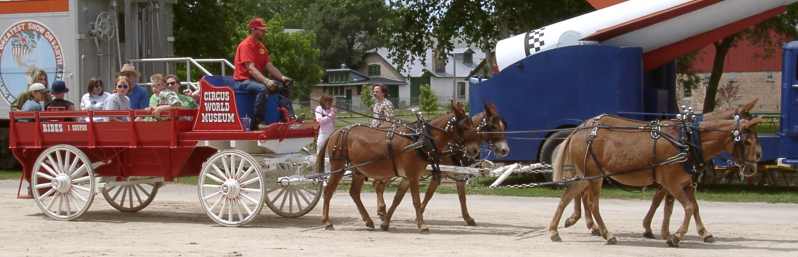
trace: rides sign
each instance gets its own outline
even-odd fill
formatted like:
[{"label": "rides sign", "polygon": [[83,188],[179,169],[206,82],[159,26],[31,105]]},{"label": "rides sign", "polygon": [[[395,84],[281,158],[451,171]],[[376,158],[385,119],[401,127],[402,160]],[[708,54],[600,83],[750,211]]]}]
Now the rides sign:
[{"label": "rides sign", "polygon": [[64,59],[60,42],[48,27],[38,22],[31,20],[23,20],[8,27],[0,36],[0,95],[9,104],[15,100],[17,96],[27,90],[27,86],[32,79],[32,71],[39,69],[45,70],[50,81],[63,79]]}]

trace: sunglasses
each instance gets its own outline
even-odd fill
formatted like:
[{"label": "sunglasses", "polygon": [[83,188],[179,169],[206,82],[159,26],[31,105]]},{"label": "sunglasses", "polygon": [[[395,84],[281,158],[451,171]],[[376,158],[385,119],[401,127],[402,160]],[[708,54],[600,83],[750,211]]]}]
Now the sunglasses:
[{"label": "sunglasses", "polygon": [[167,85],[176,85],[179,83],[172,81],[174,82],[167,82]]},{"label": "sunglasses", "polygon": [[121,84],[117,85],[117,88],[122,88],[127,89],[128,87],[128,85],[126,84]]}]

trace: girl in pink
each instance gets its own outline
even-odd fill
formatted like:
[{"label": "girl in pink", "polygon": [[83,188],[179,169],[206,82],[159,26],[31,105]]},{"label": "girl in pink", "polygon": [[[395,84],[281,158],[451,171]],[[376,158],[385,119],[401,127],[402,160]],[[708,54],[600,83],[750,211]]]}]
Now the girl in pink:
[{"label": "girl in pink", "polygon": [[317,147],[317,154],[323,150],[322,146],[329,136],[334,132],[335,128],[335,118],[336,116],[335,109],[332,105],[333,99],[329,96],[325,95],[320,98],[320,105],[316,107],[315,112],[315,118],[319,125],[319,131],[316,143]]}]

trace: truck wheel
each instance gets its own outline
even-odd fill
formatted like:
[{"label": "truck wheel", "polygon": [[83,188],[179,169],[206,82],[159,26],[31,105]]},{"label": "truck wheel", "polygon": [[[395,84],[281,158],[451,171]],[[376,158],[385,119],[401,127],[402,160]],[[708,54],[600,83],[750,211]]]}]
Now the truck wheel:
[{"label": "truck wheel", "polygon": [[561,130],[563,131],[558,131],[548,137],[541,148],[539,156],[539,161],[547,164],[551,164],[552,160],[552,156],[555,149],[558,145],[564,141],[566,137],[568,137],[572,130]]}]

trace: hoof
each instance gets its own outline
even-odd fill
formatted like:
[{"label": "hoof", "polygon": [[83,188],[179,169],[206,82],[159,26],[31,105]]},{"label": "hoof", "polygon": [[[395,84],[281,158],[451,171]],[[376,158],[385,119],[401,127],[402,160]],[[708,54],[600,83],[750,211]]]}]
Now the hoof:
[{"label": "hoof", "polygon": [[572,218],[568,218],[564,223],[564,227],[567,228],[573,226],[578,220],[579,219]]},{"label": "hoof", "polygon": [[555,233],[550,235],[550,238],[552,242],[561,242],[562,240],[558,233]]},{"label": "hoof", "polygon": [[366,224],[365,224],[368,229],[369,227],[369,230],[374,230],[375,228],[375,226],[373,222],[366,222]]},{"label": "hoof", "polygon": [[467,225],[470,226],[477,226],[477,225],[474,219],[472,218],[466,218],[468,219],[464,219]]},{"label": "hoof", "polygon": [[703,241],[707,243],[714,243],[715,241],[715,239],[713,235],[708,235],[703,238]]},{"label": "hoof", "polygon": [[602,236],[600,230],[598,229],[591,229],[591,235],[596,236]]},{"label": "hoof", "polygon": [[645,232],[644,231],[643,237],[645,238],[652,239],[656,239],[653,233],[649,231]]},{"label": "hoof", "polygon": [[619,242],[618,241],[616,237],[613,237],[609,238],[606,242],[607,245],[615,245]]},{"label": "hoof", "polygon": [[419,227],[419,232],[422,233],[429,233],[430,229],[428,225],[424,225]]},{"label": "hoof", "polygon": [[389,229],[389,224],[381,224],[381,227],[380,225],[381,230],[386,231],[390,230]]},{"label": "hoof", "polygon": [[678,240],[675,236],[671,236],[667,241],[667,243],[669,247],[679,247],[679,238]]},{"label": "hoof", "polygon": [[335,230],[333,225],[331,224],[329,224],[325,226],[325,230],[331,231]]}]

